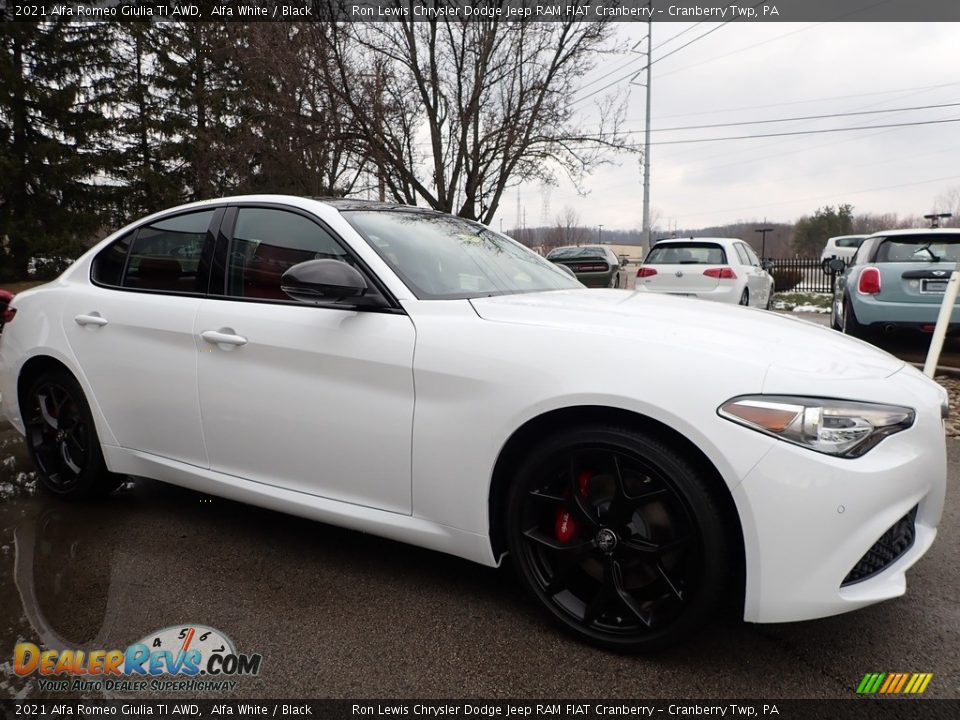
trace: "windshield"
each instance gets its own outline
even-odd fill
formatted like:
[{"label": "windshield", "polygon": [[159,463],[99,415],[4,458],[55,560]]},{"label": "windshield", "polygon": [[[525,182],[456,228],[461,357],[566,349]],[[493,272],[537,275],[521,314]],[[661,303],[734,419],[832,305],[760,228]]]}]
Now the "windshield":
[{"label": "windshield", "polygon": [[664,243],[660,242],[649,253],[644,262],[645,265],[668,264],[726,264],[726,255],[723,247],[715,243],[693,243],[689,242],[677,243]]},{"label": "windshield", "polygon": [[960,258],[960,234],[947,234],[939,235],[931,233],[912,236],[908,235],[889,237],[881,242],[876,253],[875,262],[932,262],[941,261],[957,262]]},{"label": "windshield", "polygon": [[420,299],[455,299],[562,289],[583,288],[581,284],[565,272],[518,243],[477,223],[452,216],[406,211],[343,211],[343,215]]}]

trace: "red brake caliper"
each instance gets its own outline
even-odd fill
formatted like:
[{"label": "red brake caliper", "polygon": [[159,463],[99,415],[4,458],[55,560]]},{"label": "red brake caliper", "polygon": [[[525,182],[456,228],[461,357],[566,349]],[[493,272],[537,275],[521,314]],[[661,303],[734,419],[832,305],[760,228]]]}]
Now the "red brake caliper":
[{"label": "red brake caliper", "polygon": [[[578,529],[579,525],[570,512],[563,507],[559,507],[556,512],[555,523],[555,535],[557,540],[562,543],[567,543],[573,538]],[[578,489],[581,496],[587,497],[591,478],[591,474],[587,471],[583,471],[578,477]]]}]

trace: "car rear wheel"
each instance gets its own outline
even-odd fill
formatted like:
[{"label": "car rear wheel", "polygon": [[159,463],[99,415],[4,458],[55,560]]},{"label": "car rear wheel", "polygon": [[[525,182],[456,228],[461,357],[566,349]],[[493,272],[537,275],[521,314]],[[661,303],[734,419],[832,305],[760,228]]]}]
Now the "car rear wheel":
[{"label": "car rear wheel", "polygon": [[742,293],[739,301],[739,305],[744,306],[749,306],[749,291],[745,288]]},{"label": "car rear wheel", "polygon": [[843,313],[841,325],[841,331],[845,334],[858,338],[864,338],[866,335],[866,328],[858,322],[849,299],[845,298],[843,302]]},{"label": "car rear wheel", "polygon": [[716,498],[701,474],[676,450],[647,435],[624,428],[601,425],[568,429],[538,445],[518,470],[507,501],[508,545],[521,580],[553,619],[582,640],[611,650],[638,651],[672,645],[701,625],[722,602],[730,567],[729,541]]},{"label": "car rear wheel", "polygon": [[64,498],[77,499],[111,492],[119,486],[124,477],[107,471],[90,409],[81,387],[68,372],[54,370],[41,374],[29,388],[24,409],[28,450],[36,466],[42,486],[51,493]]}]

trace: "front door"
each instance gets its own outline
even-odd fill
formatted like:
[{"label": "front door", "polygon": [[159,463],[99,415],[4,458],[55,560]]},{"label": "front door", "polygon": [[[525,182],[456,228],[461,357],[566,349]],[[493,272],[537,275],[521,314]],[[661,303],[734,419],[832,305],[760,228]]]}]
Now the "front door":
[{"label": "front door", "polygon": [[221,296],[202,300],[197,322],[199,389],[204,434],[212,470],[275,486],[350,503],[402,513],[411,512],[411,442],[414,396],[412,365],[415,336],[413,324],[405,314],[306,305],[292,301],[280,290],[280,275],[293,264],[322,257],[358,264],[340,241],[320,222],[303,212],[275,207],[241,207],[231,213],[228,225],[232,224]]}]

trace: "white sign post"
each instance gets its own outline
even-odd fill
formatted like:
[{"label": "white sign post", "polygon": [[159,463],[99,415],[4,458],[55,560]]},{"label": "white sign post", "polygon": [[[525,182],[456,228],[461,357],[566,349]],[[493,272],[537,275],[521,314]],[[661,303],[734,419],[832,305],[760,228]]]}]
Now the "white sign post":
[{"label": "white sign post", "polygon": [[960,273],[955,269],[949,278],[929,349],[923,370],[924,374],[932,378],[934,376],[946,333],[950,323],[952,312],[960,290]]}]

